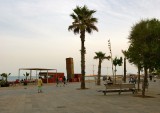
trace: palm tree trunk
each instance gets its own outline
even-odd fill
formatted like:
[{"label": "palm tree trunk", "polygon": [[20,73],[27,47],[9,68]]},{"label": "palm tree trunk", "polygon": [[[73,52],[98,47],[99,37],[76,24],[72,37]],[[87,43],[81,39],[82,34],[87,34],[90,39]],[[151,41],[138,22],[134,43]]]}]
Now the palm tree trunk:
[{"label": "palm tree trunk", "polygon": [[116,65],[115,67],[115,75],[114,82],[116,85],[116,73],[117,69],[116,71]]},{"label": "palm tree trunk", "polygon": [[101,74],[101,60],[99,60],[98,71],[98,78],[97,85],[100,85],[101,83],[101,78],[100,80]]},{"label": "palm tree trunk", "polygon": [[81,75],[82,73],[81,80],[81,89],[85,89],[85,48],[84,44],[85,40],[85,31],[81,31],[81,36],[80,34],[81,42]]}]

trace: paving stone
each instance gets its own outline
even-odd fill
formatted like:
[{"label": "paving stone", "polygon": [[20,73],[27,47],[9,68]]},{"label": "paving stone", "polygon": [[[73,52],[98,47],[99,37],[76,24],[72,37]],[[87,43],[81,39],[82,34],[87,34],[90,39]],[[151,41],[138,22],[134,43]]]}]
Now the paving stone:
[{"label": "paving stone", "polygon": [[[143,98],[134,96],[131,92],[123,93],[119,96],[118,93],[108,93],[105,97],[102,93],[96,91],[100,89],[104,89],[103,85],[99,86],[95,86],[95,82],[86,82],[86,87],[90,88],[89,89],[83,90],[79,90],[80,86],[80,83],[70,83],[64,87],[56,87],[56,84],[45,84],[43,87],[43,93],[37,93],[37,86],[35,85],[30,85],[26,87],[27,89],[26,88],[25,90],[23,86],[19,86],[4,88],[0,88],[0,113],[107,113],[160,113],[160,87],[159,89],[160,84],[160,80],[157,79],[156,82],[149,82],[149,88],[147,92],[146,90],[146,95],[153,97],[151,98]],[[141,92],[138,93],[141,94]]]}]

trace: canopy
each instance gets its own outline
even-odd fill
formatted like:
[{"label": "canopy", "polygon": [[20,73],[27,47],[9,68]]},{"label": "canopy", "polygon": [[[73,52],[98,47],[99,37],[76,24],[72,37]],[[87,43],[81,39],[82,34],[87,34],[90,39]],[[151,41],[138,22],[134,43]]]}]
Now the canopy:
[{"label": "canopy", "polygon": [[[37,71],[47,71],[47,75],[48,75],[48,72],[49,70],[55,70],[57,74],[57,69],[47,69],[47,68],[19,68],[18,78],[20,79],[20,72],[21,70],[30,70],[30,80],[32,75],[32,70],[36,71],[36,79],[37,79]],[[48,83],[48,79],[47,79],[47,83]],[[47,76],[48,77],[48,76]]]}]

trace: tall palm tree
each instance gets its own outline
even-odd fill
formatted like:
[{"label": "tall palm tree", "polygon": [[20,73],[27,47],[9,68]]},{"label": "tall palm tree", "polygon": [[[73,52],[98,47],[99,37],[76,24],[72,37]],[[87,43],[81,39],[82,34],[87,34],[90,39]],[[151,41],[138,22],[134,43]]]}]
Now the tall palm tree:
[{"label": "tall palm tree", "polygon": [[97,27],[93,24],[97,23],[97,18],[94,18],[93,15],[96,11],[94,10],[90,10],[85,6],[81,7],[77,6],[74,10],[73,8],[73,13],[69,16],[71,16],[73,20],[72,24],[68,27],[69,32],[71,29],[74,33],[75,34],[80,34],[81,44],[81,75],[82,73],[81,78],[81,89],[85,89],[85,56],[86,50],[84,45],[85,39],[85,32],[89,32],[87,33],[91,34],[93,30],[98,31]]},{"label": "tall palm tree", "polygon": [[109,61],[110,57],[111,56],[107,56],[106,58],[105,54],[106,53],[104,53],[100,51],[101,52],[95,52],[96,56],[94,56],[94,59],[99,59],[98,70],[98,76],[97,85],[100,85],[101,83],[100,79],[101,75],[101,66],[102,62],[104,59],[108,59]]},{"label": "tall palm tree", "polygon": [[126,82],[126,51],[124,50],[122,50],[122,52],[124,56],[124,75],[123,80],[125,84]]}]

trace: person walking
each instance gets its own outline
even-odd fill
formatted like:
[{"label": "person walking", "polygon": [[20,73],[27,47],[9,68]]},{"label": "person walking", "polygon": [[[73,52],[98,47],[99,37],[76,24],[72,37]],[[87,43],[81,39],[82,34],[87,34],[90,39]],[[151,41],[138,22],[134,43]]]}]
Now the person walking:
[{"label": "person walking", "polygon": [[62,77],[59,77],[59,82],[61,88],[62,81]]},{"label": "person walking", "polygon": [[64,75],[63,80],[63,84],[64,82],[63,86],[67,85],[66,84],[66,79]]},{"label": "person walking", "polygon": [[151,74],[149,75],[150,81],[152,81],[152,75]]},{"label": "person walking", "polygon": [[58,87],[59,82],[59,78],[57,76],[56,78],[56,86]]},{"label": "person walking", "polygon": [[42,93],[42,88],[43,82],[41,77],[39,77],[37,84],[38,82],[37,86],[38,84],[38,93]]}]

